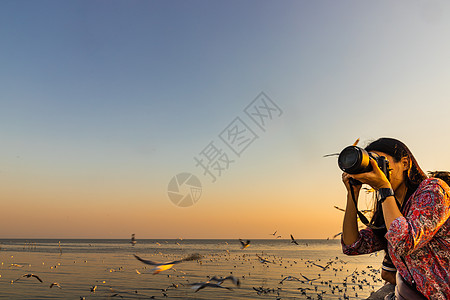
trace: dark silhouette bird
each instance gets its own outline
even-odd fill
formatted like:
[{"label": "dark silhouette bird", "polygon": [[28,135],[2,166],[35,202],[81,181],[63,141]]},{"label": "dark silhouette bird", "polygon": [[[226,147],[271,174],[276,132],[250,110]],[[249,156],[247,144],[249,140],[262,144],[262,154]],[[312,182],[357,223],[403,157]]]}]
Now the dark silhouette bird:
[{"label": "dark silhouette bird", "polygon": [[291,243],[293,243],[297,245],[300,245],[298,243],[294,238],[292,234],[290,234],[291,239]]},{"label": "dark silhouette bird", "polygon": [[37,279],[38,281],[42,283],[43,282],[37,275],[33,274],[29,273],[31,274],[25,274],[20,277],[17,279],[12,281],[11,283],[17,282],[19,280],[23,278],[28,278],[33,277]]}]

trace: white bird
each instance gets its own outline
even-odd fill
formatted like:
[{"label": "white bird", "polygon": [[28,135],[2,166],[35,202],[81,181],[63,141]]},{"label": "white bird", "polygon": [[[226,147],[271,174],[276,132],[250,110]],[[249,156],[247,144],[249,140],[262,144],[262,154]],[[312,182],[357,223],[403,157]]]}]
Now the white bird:
[{"label": "white bird", "polygon": [[202,257],[198,254],[194,254],[180,260],[172,261],[171,262],[159,263],[148,260],[143,259],[136,255],[134,255],[135,258],[145,264],[146,264],[150,265],[155,267],[152,270],[154,275],[166,270],[170,269],[176,264],[180,263],[184,261],[188,261],[197,260],[201,258]]}]

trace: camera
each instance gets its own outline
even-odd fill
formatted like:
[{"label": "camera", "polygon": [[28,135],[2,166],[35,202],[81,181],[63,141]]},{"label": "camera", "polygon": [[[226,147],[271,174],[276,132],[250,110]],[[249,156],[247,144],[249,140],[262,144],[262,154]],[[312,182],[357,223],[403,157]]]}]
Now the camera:
[{"label": "camera", "polygon": [[341,151],[338,158],[338,164],[340,169],[345,172],[349,174],[358,174],[372,171],[372,167],[370,163],[370,158],[372,158],[376,161],[378,166],[381,170],[386,176],[388,180],[390,180],[389,173],[389,161],[384,157],[372,152],[368,152],[360,147],[354,146],[348,146]]}]

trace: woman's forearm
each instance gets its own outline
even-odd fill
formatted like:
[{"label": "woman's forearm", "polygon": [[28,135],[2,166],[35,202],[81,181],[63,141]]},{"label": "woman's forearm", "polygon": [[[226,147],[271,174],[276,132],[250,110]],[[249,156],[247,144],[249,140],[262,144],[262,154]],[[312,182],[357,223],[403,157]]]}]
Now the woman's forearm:
[{"label": "woman's forearm", "polygon": [[344,217],[343,226],[343,232],[342,237],[345,245],[350,245],[354,243],[359,237],[358,227],[357,222],[357,215],[355,205],[353,202],[352,197],[350,193],[348,193],[347,198],[347,204]]},{"label": "woman's forearm", "polygon": [[397,205],[394,196],[390,196],[386,198],[382,204],[384,217],[386,227],[388,230],[391,224],[394,220],[402,215]]}]

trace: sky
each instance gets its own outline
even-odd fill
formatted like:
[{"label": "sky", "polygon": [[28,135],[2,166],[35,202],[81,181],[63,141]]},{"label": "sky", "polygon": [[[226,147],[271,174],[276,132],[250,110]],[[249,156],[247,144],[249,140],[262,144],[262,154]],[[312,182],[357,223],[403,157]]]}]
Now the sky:
[{"label": "sky", "polygon": [[[332,206],[344,207],[346,195],[336,157],[322,158],[326,154],[339,152],[360,137],[360,147],[380,137],[394,137],[407,144],[424,170],[450,170],[448,119],[450,108],[450,3],[443,1],[202,1],[198,0],[176,1],[11,1],[0,1],[0,199],[1,203],[0,238],[129,238],[132,232],[139,238],[268,238],[276,231],[285,238],[292,234],[297,238],[327,238],[341,231],[343,214]],[[195,192],[198,197],[193,205],[182,207],[172,201],[169,183],[183,173],[200,182],[200,189],[190,190],[191,185],[181,184],[178,194],[182,196]],[[364,195],[361,208],[369,205],[370,197]],[[200,159],[209,169],[209,173],[197,163]]]}]

